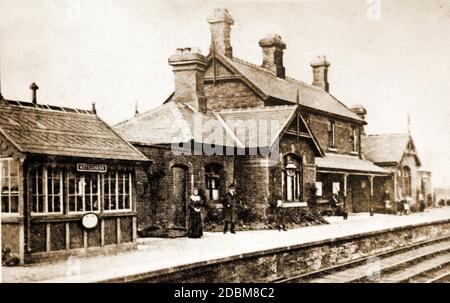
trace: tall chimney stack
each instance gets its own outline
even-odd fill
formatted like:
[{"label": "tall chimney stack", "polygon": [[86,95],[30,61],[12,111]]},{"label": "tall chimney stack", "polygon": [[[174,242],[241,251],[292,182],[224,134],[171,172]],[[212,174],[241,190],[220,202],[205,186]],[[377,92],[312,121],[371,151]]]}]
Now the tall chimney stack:
[{"label": "tall chimney stack", "polygon": [[206,99],[204,91],[204,77],[207,63],[205,57],[201,54],[199,49],[183,48],[179,48],[176,53],[169,58],[169,63],[173,68],[175,83],[175,90],[174,99],[175,101],[189,105],[199,112],[206,113]]},{"label": "tall chimney stack", "polygon": [[30,88],[32,91],[32,102],[33,104],[37,104],[37,90],[40,88],[35,84],[37,83],[32,83],[30,87]]},{"label": "tall chimney stack", "polygon": [[234,23],[234,19],[232,17],[229,13],[227,9],[223,8],[216,8],[210,15],[207,20],[210,25],[211,37],[211,50],[213,49],[218,52],[232,59],[231,32],[231,27]]},{"label": "tall chimney stack", "polygon": [[313,70],[313,85],[321,88],[327,92],[329,92],[328,73],[328,69],[330,65],[325,56],[321,55],[312,60],[310,64]]},{"label": "tall chimney stack", "polygon": [[[367,111],[364,107],[363,105],[359,104],[355,105],[354,104],[351,108],[351,112],[352,111],[356,114],[363,120],[365,121],[367,113]],[[362,134],[365,135],[365,130],[363,126],[362,129]]]},{"label": "tall chimney stack", "polygon": [[285,78],[285,69],[283,65],[283,52],[286,48],[286,44],[282,40],[281,35],[270,35],[260,40],[259,44],[262,49],[263,57],[263,62],[262,66],[272,71],[276,76],[281,78]]}]

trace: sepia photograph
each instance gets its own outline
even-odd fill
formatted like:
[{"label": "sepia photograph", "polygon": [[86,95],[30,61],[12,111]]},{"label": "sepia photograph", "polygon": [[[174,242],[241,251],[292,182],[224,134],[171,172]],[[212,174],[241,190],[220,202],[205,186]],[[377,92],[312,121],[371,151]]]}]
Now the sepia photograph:
[{"label": "sepia photograph", "polygon": [[337,283],[450,283],[450,0],[119,0],[0,0],[0,156],[1,254],[0,283],[136,283],[173,285],[167,301],[180,302],[191,298],[201,303],[240,298],[255,302],[281,300],[279,288],[282,284]]}]

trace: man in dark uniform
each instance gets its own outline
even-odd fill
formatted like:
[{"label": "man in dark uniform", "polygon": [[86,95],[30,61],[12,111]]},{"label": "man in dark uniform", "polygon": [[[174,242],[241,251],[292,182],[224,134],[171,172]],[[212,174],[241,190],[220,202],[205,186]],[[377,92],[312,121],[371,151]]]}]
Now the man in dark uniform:
[{"label": "man in dark uniform", "polygon": [[235,224],[236,216],[235,212],[236,204],[236,198],[234,185],[233,184],[229,187],[228,191],[225,196],[222,200],[223,207],[224,223],[224,234],[227,233],[229,227],[232,234],[235,234]]}]

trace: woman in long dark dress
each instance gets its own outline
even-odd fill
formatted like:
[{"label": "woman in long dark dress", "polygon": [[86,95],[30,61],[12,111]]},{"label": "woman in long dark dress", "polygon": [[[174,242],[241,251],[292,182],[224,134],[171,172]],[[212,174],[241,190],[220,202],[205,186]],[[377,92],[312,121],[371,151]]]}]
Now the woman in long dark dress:
[{"label": "woman in long dark dress", "polygon": [[203,201],[197,189],[193,189],[193,193],[190,197],[189,213],[190,217],[190,221],[188,235],[189,238],[198,238],[202,237],[203,233],[203,229],[202,214],[201,215],[203,205]]}]

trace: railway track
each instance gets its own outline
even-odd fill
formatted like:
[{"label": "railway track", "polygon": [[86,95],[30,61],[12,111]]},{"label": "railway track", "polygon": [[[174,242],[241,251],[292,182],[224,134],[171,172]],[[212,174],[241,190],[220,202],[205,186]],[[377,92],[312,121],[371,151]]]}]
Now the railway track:
[{"label": "railway track", "polygon": [[362,258],[349,262],[322,269],[316,271],[290,277],[286,277],[278,279],[272,282],[279,283],[390,283],[441,283],[450,282],[450,236],[447,236],[421,242]]}]

